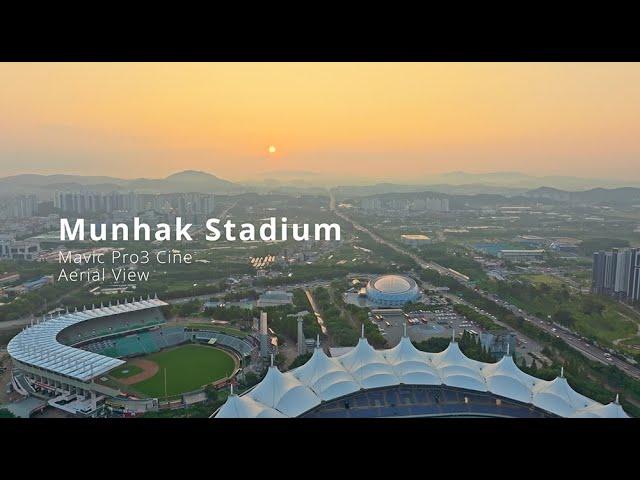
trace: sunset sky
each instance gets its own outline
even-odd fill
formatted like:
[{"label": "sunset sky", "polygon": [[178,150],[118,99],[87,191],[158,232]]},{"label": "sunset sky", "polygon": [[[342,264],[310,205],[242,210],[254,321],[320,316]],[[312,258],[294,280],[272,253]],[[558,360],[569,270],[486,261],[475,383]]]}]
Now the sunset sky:
[{"label": "sunset sky", "polygon": [[640,179],[640,64],[585,64],[573,63],[493,64],[239,63],[197,64],[107,63],[47,64],[0,64],[0,177],[20,173],[64,173],[137,177],[161,177],[185,169],[203,170],[231,180],[253,179],[262,173],[291,170],[378,180],[414,180],[432,174],[461,170],[471,172],[518,171],[531,174]]}]

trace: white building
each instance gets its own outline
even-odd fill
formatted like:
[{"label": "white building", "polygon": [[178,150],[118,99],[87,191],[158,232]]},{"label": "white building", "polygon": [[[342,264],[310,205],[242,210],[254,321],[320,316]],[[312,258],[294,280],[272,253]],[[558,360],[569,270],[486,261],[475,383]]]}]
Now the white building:
[{"label": "white building", "polygon": [[267,291],[261,295],[259,297],[257,301],[257,307],[261,308],[264,307],[285,305],[293,303],[293,294],[282,290],[270,290],[272,291]]},{"label": "white building", "polygon": [[253,389],[241,396],[232,394],[224,405],[213,415],[217,418],[240,418],[312,416],[326,418],[408,416],[470,416],[517,417],[542,416],[556,417],[624,418],[628,417],[617,401],[603,405],[573,390],[561,372],[560,376],[550,382],[521,372],[509,354],[492,364],[475,361],[465,356],[454,340],[443,352],[431,353],[419,351],[411,342],[405,332],[402,341],[392,349],[375,350],[362,335],[355,348],[337,357],[328,357],[318,343],[312,356],[304,365],[283,374],[273,365],[263,380]]},{"label": "white building", "polygon": [[0,258],[6,258],[20,260],[35,260],[38,256],[40,252],[40,243],[33,240],[16,240],[13,236],[7,235],[0,235]]}]

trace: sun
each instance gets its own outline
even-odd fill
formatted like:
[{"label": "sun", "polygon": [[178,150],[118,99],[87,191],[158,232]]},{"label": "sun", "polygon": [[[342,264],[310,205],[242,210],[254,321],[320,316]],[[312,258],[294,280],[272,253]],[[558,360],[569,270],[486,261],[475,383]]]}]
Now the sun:
[{"label": "sun", "polygon": [[268,151],[270,154],[274,154],[276,151],[276,147],[274,145],[270,145],[268,148]]}]

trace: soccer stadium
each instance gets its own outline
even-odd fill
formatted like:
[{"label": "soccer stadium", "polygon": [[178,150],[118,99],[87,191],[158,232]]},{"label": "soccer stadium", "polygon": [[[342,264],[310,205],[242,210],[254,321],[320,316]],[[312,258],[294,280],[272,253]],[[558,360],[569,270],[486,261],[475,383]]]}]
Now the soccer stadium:
[{"label": "soccer stadium", "polygon": [[283,374],[273,364],[262,381],[242,395],[231,394],[225,403],[213,416],[217,418],[282,418],[289,417],[324,418],[444,417],[495,417],[518,418],[561,417],[596,418],[628,418],[618,401],[603,405],[573,390],[562,373],[554,380],[548,381],[526,374],[517,367],[510,354],[493,364],[476,361],[465,356],[455,340],[441,353],[429,353],[418,351],[405,333],[399,344],[393,348],[385,350],[374,350],[363,335],[352,350],[335,358],[327,356],[318,343],[310,359],[303,365]]},{"label": "soccer stadium", "polygon": [[366,288],[366,294],[369,301],[380,307],[400,307],[409,302],[415,301],[420,298],[421,294],[416,282],[409,277],[398,275],[383,275],[369,281]]},{"label": "soccer stadium", "polygon": [[179,408],[206,400],[205,385],[221,387],[235,375],[242,364],[256,355],[259,341],[251,335],[231,334],[211,328],[207,325],[168,325],[161,309],[168,304],[156,297],[69,312],[59,314],[37,321],[14,337],[9,343],[7,350],[13,361],[12,389],[30,399],[28,415],[49,406],[54,407],[76,416],[98,416],[106,414],[128,416],[164,408]]}]

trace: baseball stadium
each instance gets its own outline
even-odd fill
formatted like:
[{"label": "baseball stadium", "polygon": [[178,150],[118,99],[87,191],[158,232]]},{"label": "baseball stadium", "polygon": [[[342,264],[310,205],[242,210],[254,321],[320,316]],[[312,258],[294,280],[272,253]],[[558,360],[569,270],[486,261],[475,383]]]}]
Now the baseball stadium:
[{"label": "baseball stadium", "polygon": [[284,373],[272,365],[262,381],[243,395],[231,394],[225,403],[213,416],[217,418],[282,418],[291,417],[316,418],[449,417],[490,417],[523,418],[571,417],[584,418],[628,418],[617,399],[607,405],[603,405],[573,390],[562,373],[550,382],[525,373],[518,368],[509,354],[494,364],[475,361],[465,356],[454,339],[443,352],[431,353],[419,351],[409,339],[405,333],[399,344],[388,350],[375,350],[362,335],[353,350],[336,357],[328,357],[318,343],[310,359],[299,367]]},{"label": "baseball stadium", "polygon": [[236,375],[241,365],[257,353],[258,340],[250,335],[202,325],[168,324],[161,309],[168,304],[158,298],[148,298],[67,312],[47,317],[30,325],[9,342],[7,349],[13,363],[11,388],[30,399],[28,416],[50,405],[75,416],[95,417],[106,414],[128,416],[164,408],[179,408],[206,400],[205,386],[211,385],[220,388]]}]

